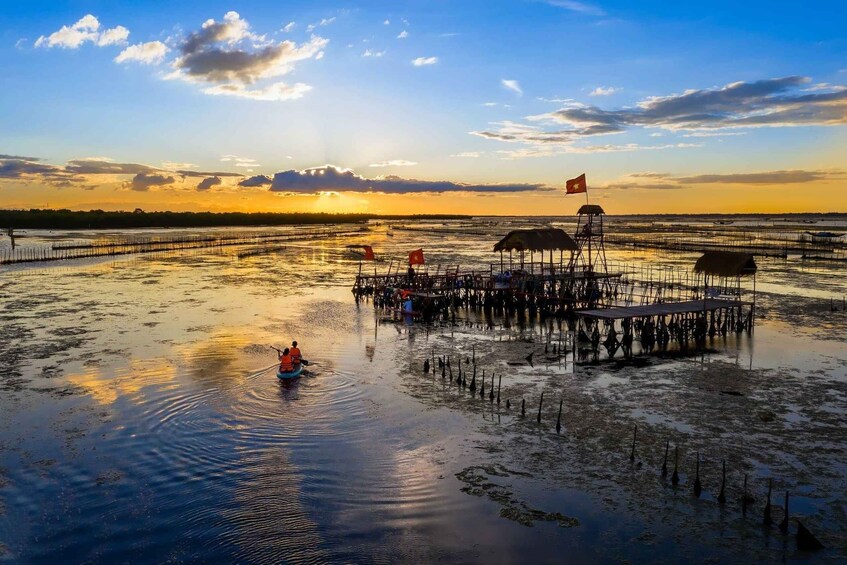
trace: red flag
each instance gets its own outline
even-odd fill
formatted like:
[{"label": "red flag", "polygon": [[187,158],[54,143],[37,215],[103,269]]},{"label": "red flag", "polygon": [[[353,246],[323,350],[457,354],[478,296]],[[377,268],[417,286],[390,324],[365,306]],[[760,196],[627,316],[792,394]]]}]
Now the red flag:
[{"label": "red flag", "polygon": [[365,252],[364,259],[367,260],[375,260],[375,256],[372,248],[373,247],[365,245],[367,246],[363,246],[363,248]]},{"label": "red flag", "polygon": [[409,253],[409,265],[423,264],[425,263],[423,251],[421,248],[416,250]]},{"label": "red flag", "polygon": [[584,173],[574,179],[570,179],[566,181],[566,194],[572,194],[583,193],[587,192],[587,186],[585,174]]}]

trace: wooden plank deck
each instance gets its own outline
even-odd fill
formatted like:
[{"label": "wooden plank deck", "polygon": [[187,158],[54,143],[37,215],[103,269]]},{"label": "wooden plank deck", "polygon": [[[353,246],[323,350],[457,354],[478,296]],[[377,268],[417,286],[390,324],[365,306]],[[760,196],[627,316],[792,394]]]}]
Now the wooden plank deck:
[{"label": "wooden plank deck", "polygon": [[751,305],[750,302],[728,299],[716,299],[711,298],[704,300],[693,300],[689,301],[660,303],[645,305],[623,307],[577,310],[578,315],[587,317],[607,319],[618,319],[700,312]]}]

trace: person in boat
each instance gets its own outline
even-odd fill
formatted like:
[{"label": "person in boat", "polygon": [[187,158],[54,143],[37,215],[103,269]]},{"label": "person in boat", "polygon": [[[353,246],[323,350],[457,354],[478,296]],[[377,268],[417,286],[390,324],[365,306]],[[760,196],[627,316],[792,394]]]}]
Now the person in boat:
[{"label": "person in boat", "polygon": [[406,313],[412,313],[413,311],[413,302],[411,296],[407,295],[404,302],[403,303],[403,311]]},{"label": "person in boat", "polygon": [[289,348],[285,348],[279,355],[279,362],[280,360],[279,371],[281,373],[290,373],[294,371],[294,367],[291,356]]},{"label": "person in boat", "polygon": [[292,360],[292,364],[296,367],[302,363],[302,355],[300,350],[298,347],[298,343],[295,339],[292,343],[290,350],[290,355]]}]

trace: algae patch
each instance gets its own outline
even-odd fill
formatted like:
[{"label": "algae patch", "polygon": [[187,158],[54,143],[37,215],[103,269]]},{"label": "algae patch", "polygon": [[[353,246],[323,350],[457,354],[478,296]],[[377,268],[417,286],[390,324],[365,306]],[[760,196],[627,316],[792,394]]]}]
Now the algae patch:
[{"label": "algae patch", "polygon": [[528,527],[533,527],[536,521],[556,522],[561,527],[572,527],[580,525],[578,519],[566,516],[558,512],[548,512],[532,508],[527,503],[516,498],[510,484],[497,484],[493,478],[506,479],[514,475],[526,477],[528,474],[510,470],[498,464],[471,466],[456,474],[456,477],[466,485],[459,490],[473,496],[486,497],[501,505],[500,516]]}]

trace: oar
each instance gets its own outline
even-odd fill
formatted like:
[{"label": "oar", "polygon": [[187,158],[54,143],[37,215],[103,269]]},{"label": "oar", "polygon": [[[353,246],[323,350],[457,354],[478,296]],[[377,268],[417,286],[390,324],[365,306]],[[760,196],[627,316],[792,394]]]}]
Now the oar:
[{"label": "oar", "polygon": [[[301,364],[304,366],[314,365],[317,364],[316,362],[303,359],[301,359]],[[273,346],[268,347],[276,351],[281,354],[282,352],[283,351]]]},{"label": "oar", "polygon": [[246,379],[251,379],[263,374],[270,370],[270,369],[278,367],[278,363],[274,363],[274,364],[259,371],[247,376]]}]

